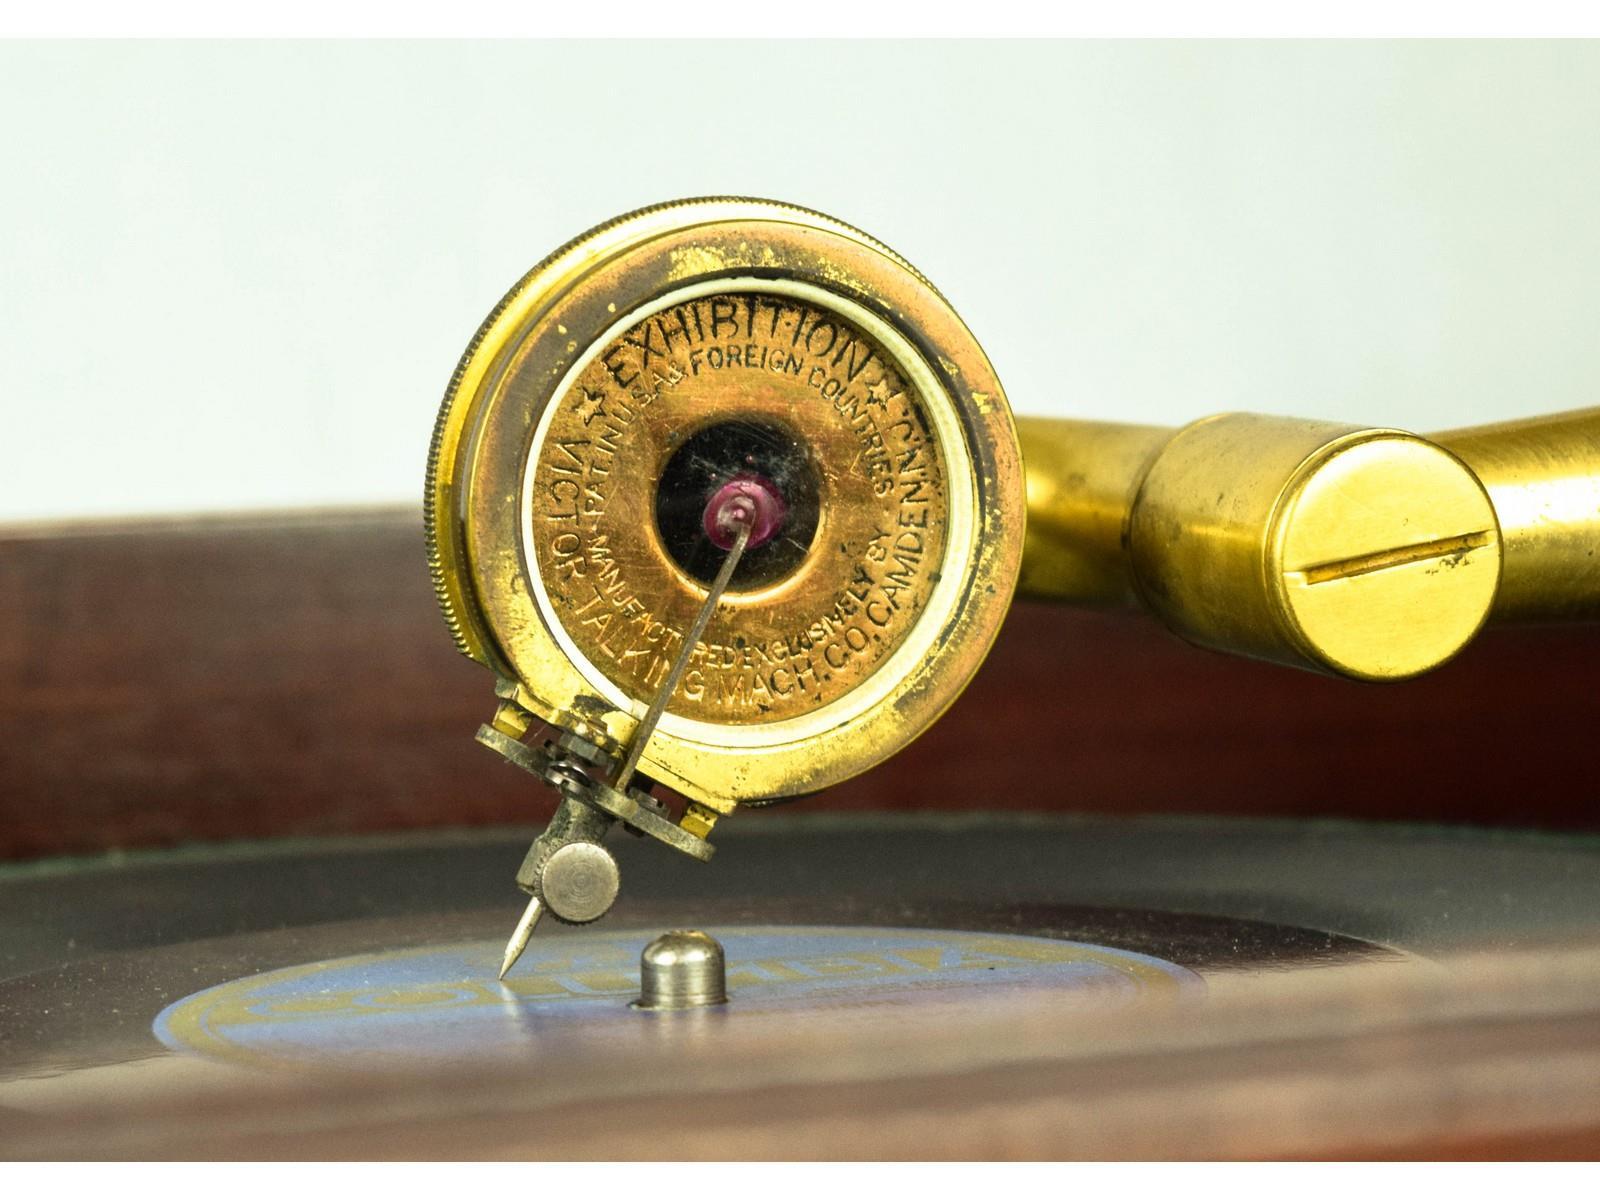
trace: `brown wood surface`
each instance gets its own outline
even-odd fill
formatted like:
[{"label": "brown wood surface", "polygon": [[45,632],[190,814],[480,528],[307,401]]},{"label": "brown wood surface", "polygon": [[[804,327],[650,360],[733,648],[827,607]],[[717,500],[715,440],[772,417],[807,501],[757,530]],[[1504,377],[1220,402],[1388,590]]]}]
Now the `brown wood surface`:
[{"label": "brown wood surface", "polygon": [[965,1159],[1592,1158],[1600,1153],[1600,959],[1593,948],[1547,947],[1449,960],[1422,972],[1395,965],[1264,974],[1242,989],[1214,989],[1205,1003],[1041,1008],[1020,993],[941,1010],[941,1019],[816,1027],[799,1018],[776,1029],[677,1013],[654,1039],[552,1045],[537,1057],[429,1065],[414,1071],[193,1071],[182,1057],[159,1057],[10,1084],[0,1108],[0,1149],[16,1158],[425,1159]]},{"label": "brown wood surface", "polygon": [[[536,785],[472,742],[473,729],[493,710],[490,674],[454,653],[432,600],[417,511],[374,510],[9,530],[0,539],[0,857],[14,858],[213,839],[536,821],[552,806]],[[978,680],[932,732],[888,764],[805,804],[814,808],[956,809],[974,806],[1085,811],[1324,815],[1576,828],[1600,825],[1600,766],[1592,749],[1600,719],[1600,626],[1493,630],[1441,672],[1406,685],[1361,686],[1187,648],[1144,618],[1018,605]]]}]

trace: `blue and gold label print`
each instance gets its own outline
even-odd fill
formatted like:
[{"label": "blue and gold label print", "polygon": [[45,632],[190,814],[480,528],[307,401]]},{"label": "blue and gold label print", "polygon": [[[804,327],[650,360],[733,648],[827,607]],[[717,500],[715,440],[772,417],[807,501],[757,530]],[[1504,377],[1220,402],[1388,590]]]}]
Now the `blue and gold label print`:
[{"label": "blue and gold label print", "polygon": [[[503,948],[496,941],[473,942],[332,960],[250,976],[206,989],[168,1006],[154,1021],[155,1035],[172,1050],[257,1065],[392,1066],[504,1056],[550,1043],[641,1036],[687,1014],[640,1012],[628,1007],[639,991],[638,956],[651,932],[619,931],[538,938],[504,983],[494,980]],[[1084,943],[1006,934],[867,927],[740,927],[709,930],[725,945],[731,1004],[692,1015],[700,1020],[862,1022],[937,1015],[941,1008],[1008,996],[1032,1004],[1096,1009],[1182,997],[1204,988],[1194,972],[1152,956]]]}]

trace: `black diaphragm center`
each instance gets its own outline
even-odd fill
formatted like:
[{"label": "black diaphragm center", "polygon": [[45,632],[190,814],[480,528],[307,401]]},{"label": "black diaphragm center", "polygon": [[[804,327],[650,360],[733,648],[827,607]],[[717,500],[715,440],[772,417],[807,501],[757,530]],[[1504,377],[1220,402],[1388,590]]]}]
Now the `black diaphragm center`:
[{"label": "black diaphragm center", "polygon": [[707,535],[704,525],[706,507],[717,490],[738,477],[756,477],[771,483],[781,497],[787,513],[783,523],[771,540],[746,550],[731,579],[730,590],[754,590],[775,583],[798,567],[815,537],[819,515],[819,476],[808,448],[778,423],[740,418],[711,425],[689,436],[668,460],[657,486],[655,516],[662,542],[675,563],[694,579],[709,585],[727,555]]}]

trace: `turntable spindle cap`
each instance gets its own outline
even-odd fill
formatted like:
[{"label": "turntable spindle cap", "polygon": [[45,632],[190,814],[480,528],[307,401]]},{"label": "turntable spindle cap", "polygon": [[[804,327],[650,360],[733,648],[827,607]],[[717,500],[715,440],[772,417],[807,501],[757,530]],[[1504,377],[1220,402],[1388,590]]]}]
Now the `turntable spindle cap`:
[{"label": "turntable spindle cap", "polygon": [[634,1006],[643,1009],[681,1009],[721,1004],[727,1001],[724,951],[716,939],[699,930],[674,930],[658,936],[645,947],[641,955],[641,994]]}]

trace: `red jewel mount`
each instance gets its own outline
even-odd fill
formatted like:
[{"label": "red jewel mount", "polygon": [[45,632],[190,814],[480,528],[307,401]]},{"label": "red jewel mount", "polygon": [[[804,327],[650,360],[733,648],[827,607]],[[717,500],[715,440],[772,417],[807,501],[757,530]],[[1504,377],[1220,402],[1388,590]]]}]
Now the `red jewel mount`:
[{"label": "red jewel mount", "polygon": [[748,525],[751,530],[745,550],[751,550],[769,541],[783,526],[787,513],[785,502],[775,485],[765,477],[752,473],[741,473],[720,486],[710,497],[704,512],[703,525],[706,535],[718,548],[726,551],[733,548],[740,525]]}]

